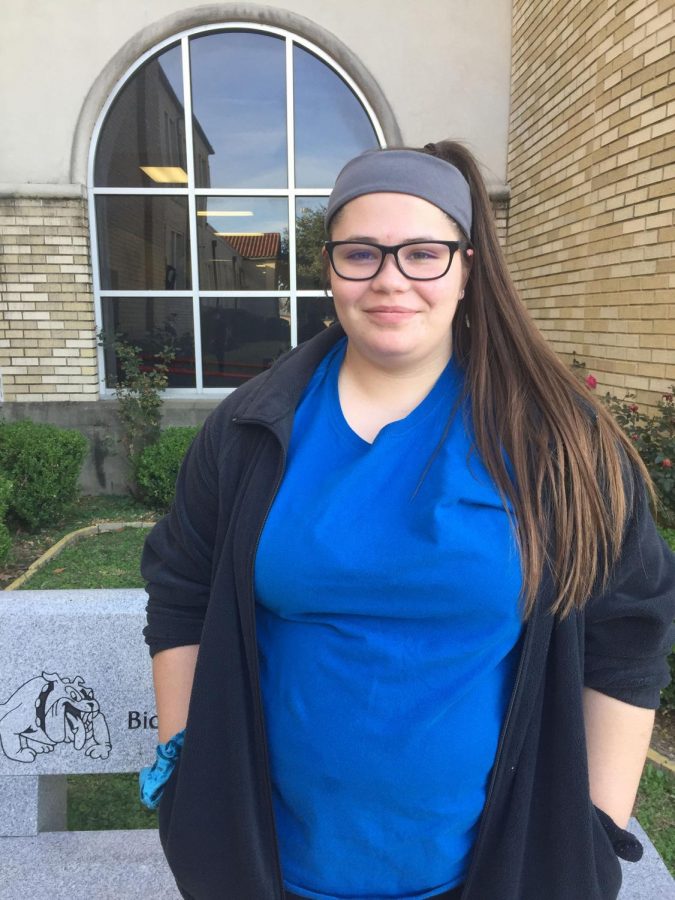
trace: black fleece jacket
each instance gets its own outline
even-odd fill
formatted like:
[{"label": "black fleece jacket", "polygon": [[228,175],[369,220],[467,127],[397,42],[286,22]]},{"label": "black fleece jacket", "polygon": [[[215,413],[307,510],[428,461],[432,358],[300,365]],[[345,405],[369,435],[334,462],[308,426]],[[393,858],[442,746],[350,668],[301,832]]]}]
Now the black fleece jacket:
[{"label": "black fleece jacket", "polygon": [[[253,567],[259,535],[283,474],[295,407],[316,366],[342,332],[335,326],[283,357],[270,370],[234,392],[214,410],[189,451],[180,473],[174,506],[147,538],[142,567],[149,595],[146,640],[152,653],[179,645],[200,644],[183,750],[160,804],[160,837],[182,895],[191,900],[284,900],[273,814],[264,723],[260,696],[254,608]],[[657,707],[660,688],[668,682],[669,628],[675,608],[675,568],[672,555],[657,533],[642,489],[636,489],[621,557],[607,590],[591,598],[583,614],[572,614],[561,622],[547,613],[552,597],[551,580],[544,577],[535,611],[525,626],[519,667],[462,900],[615,900],[620,886],[620,868],[610,839],[589,797],[581,691],[584,684],[635,706]]]}]

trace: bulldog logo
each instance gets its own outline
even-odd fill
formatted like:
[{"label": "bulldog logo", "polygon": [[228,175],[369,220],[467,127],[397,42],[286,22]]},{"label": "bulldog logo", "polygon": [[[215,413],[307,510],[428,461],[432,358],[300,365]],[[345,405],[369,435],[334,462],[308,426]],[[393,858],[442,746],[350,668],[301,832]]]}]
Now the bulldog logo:
[{"label": "bulldog logo", "polygon": [[72,744],[75,749],[94,759],[107,759],[111,749],[109,729],[92,689],[85,686],[83,677],[63,678],[59,675],[43,672],[41,676],[30,679],[15,691],[5,703],[0,705],[0,744],[6,756],[13,760],[28,763],[33,762],[38,754],[53,751],[57,744]]}]

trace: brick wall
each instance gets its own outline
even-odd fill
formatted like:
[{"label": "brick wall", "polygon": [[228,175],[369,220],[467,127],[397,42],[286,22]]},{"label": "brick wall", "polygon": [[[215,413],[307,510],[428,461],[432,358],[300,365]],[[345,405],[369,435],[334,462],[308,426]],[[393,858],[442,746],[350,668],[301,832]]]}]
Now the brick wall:
[{"label": "brick wall", "polygon": [[492,206],[494,214],[498,237],[503,249],[506,250],[509,206],[509,201],[506,197],[493,198],[492,199]]},{"label": "brick wall", "polygon": [[652,406],[675,380],[675,232],[673,211],[675,207],[675,7],[672,0],[513,0],[512,106],[509,151],[509,181],[511,188],[507,244],[510,265],[524,301],[557,351],[569,359],[575,350],[599,380],[599,391],[636,392],[640,401]]},{"label": "brick wall", "polygon": [[98,395],[95,330],[86,204],[83,199],[33,199],[0,197],[0,368],[5,401],[30,401],[92,400]]}]

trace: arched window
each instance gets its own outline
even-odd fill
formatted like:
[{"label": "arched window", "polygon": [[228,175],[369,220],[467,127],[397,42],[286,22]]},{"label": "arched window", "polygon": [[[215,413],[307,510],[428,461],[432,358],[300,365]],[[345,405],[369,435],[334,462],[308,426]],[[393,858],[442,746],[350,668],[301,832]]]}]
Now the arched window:
[{"label": "arched window", "polygon": [[[90,159],[90,215],[97,324],[109,338],[116,334],[140,347],[144,365],[151,366],[164,346],[174,353],[169,376],[170,394],[235,388],[270,365],[283,351],[318,332],[334,319],[333,303],[323,292],[319,251],[323,235],[323,210],[336,174],[347,159],[370,147],[385,145],[382,131],[359,88],[322,51],[305,40],[278,29],[247,24],[209,27],[180,34],[147,53],[119,84],[102,113],[94,137]],[[100,356],[102,393],[111,390],[118,366],[113,349],[107,348]]]}]

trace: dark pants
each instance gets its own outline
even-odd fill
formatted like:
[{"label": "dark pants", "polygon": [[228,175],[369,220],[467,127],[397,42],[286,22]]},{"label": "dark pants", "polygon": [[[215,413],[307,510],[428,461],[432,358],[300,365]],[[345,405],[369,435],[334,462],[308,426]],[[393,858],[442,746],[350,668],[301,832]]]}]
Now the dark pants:
[{"label": "dark pants", "polygon": [[[460,900],[462,891],[462,886],[460,886],[429,899],[432,900]],[[299,896],[286,892],[286,900],[305,900],[305,898],[297,897]]]}]

